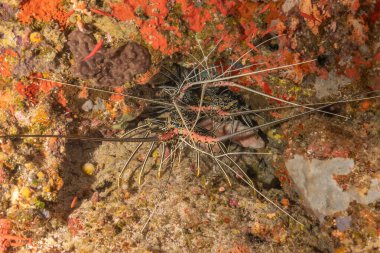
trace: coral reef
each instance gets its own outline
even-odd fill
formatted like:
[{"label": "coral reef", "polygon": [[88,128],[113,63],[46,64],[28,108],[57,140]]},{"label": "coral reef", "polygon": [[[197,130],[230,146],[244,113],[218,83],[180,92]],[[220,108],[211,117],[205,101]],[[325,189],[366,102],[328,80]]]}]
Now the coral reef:
[{"label": "coral reef", "polygon": [[[95,0],[0,0],[0,135],[7,138],[0,138],[0,252],[308,252],[377,252],[380,247],[380,207],[379,203],[380,159],[380,99],[363,100],[380,92],[380,0],[299,1],[295,0],[268,1],[228,0]],[[209,133],[207,116],[220,115],[214,136],[224,136],[235,129],[244,130],[249,125],[260,124],[260,135],[248,133],[224,143],[233,154],[250,153],[231,157],[261,192],[284,210],[279,210],[243,184],[241,174],[231,175],[232,188],[225,182],[220,168],[208,158],[201,155],[198,178],[195,152],[184,151],[184,159],[171,159],[172,168],[156,178],[161,154],[167,155],[168,151],[144,145],[126,170],[120,188],[116,182],[129,156],[139,144],[91,142],[87,140],[67,141],[66,135],[102,138],[122,136],[148,117],[151,131],[160,122],[168,122],[160,130],[177,126],[181,119],[162,114],[149,114],[170,105],[151,105],[149,100],[161,98],[160,94],[171,94],[191,70],[196,74],[190,81],[208,80],[209,76],[234,78],[232,82],[256,90],[255,94],[236,87],[220,87],[220,93],[206,93],[203,110],[211,110],[209,115],[202,112],[205,128],[200,130]],[[241,115],[229,116],[220,108],[254,110],[254,121]],[[56,138],[9,138],[19,134],[60,135]],[[149,158],[143,174],[144,183],[139,186],[137,175],[147,154]],[[310,107],[301,109],[294,104],[321,107],[331,101],[341,101],[307,114]],[[190,91],[186,103],[197,108],[200,97]],[[299,226],[282,212],[287,212],[305,226]],[[292,67],[276,69],[280,66],[298,64]],[[291,118],[298,113],[307,113],[300,117]],[[186,114],[181,103],[178,110]],[[274,97],[264,99],[263,93]],[[277,120],[278,124],[266,124]],[[308,64],[299,64],[308,59]]]}]

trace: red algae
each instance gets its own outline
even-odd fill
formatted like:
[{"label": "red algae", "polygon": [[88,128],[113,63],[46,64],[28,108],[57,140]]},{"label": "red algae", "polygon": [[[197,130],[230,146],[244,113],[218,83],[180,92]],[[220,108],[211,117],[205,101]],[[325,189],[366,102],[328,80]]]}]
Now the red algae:
[{"label": "red algae", "polygon": [[18,14],[18,18],[22,23],[29,24],[31,23],[33,19],[39,21],[48,22],[54,20],[59,23],[61,27],[65,26],[66,21],[68,17],[68,13],[65,11],[61,0],[29,0],[22,4],[20,13]]},{"label": "red algae", "polygon": [[[28,101],[33,105],[35,105],[39,103],[41,93],[42,94],[46,94],[50,93],[53,89],[57,87],[58,88],[62,86],[61,84],[53,82],[50,82],[42,80],[33,80],[34,77],[42,77],[42,75],[40,74],[36,74],[31,76],[30,77],[31,82],[22,83],[24,82],[18,82],[14,85],[14,89],[16,90],[19,95]],[[56,94],[58,103],[62,106],[65,107],[67,106],[67,101],[65,97],[62,89],[60,89]]]},{"label": "red algae", "polygon": [[8,248],[12,247],[16,247],[23,246],[27,244],[31,244],[32,240],[29,238],[25,238],[18,236],[17,236],[10,234],[13,226],[11,221],[7,219],[0,219],[0,252],[7,252]]}]

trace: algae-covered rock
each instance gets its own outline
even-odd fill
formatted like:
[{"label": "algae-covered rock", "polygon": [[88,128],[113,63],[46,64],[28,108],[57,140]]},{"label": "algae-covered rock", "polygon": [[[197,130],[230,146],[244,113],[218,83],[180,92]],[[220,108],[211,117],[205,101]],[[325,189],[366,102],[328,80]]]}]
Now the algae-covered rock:
[{"label": "algae-covered rock", "polygon": [[136,36],[138,30],[137,29],[135,25],[126,23],[121,23],[116,21],[112,18],[110,17],[102,16],[95,19],[94,20],[94,26],[100,31],[109,35],[113,42],[114,41],[119,43],[117,44],[124,43],[129,40],[130,37]]},{"label": "algae-covered rock", "polygon": [[19,42],[21,39],[22,33],[19,27],[13,22],[8,21],[0,20],[0,47],[5,48],[14,48],[20,44]]}]

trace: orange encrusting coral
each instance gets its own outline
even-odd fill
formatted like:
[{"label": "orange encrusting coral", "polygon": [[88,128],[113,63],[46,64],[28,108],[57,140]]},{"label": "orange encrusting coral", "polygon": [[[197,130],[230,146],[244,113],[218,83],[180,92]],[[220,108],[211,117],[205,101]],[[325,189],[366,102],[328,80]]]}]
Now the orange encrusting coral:
[{"label": "orange encrusting coral", "polygon": [[[173,31],[175,35],[179,37],[182,36],[177,27],[172,26],[165,20],[169,11],[167,7],[168,0],[154,0],[148,1],[133,0],[129,1],[126,1],[122,3],[109,4],[112,9],[112,15],[116,18],[122,21],[134,21],[140,28],[141,35],[146,42],[155,50],[159,50],[166,55],[170,55],[179,50],[173,47],[175,46],[168,47],[169,44],[164,34],[165,31]],[[142,11],[146,16],[140,18],[137,14],[138,11]]]},{"label": "orange encrusting coral", "polygon": [[[109,3],[112,10],[112,15],[116,18],[122,21],[133,21],[139,26],[141,35],[146,42],[151,45],[154,50],[158,50],[165,55],[171,55],[176,52],[180,51],[184,43],[176,39],[184,37],[178,24],[178,20],[173,20],[173,17],[169,15],[169,10],[175,10],[174,6],[178,6],[180,11],[179,15],[193,32],[202,32],[208,23],[213,21],[213,15],[218,15],[225,17],[233,12],[236,5],[236,1],[226,0],[208,0],[203,6],[197,7],[192,1],[186,0],[178,0],[174,1],[162,0],[152,0],[148,1],[136,0],[131,0],[118,3]],[[169,35],[174,33],[174,37]]]},{"label": "orange encrusting coral", "polygon": [[63,4],[61,0],[29,0],[22,3],[21,10],[18,15],[18,18],[22,23],[29,24],[31,23],[33,19],[40,21],[46,22],[54,20],[58,22],[62,28],[64,26],[68,17],[68,13],[64,9]]},{"label": "orange encrusting coral", "polygon": [[211,7],[215,6],[220,13],[224,16],[226,16],[232,12],[237,3],[235,1],[227,0],[208,0],[207,3],[210,7]]},{"label": "orange encrusting coral", "polygon": [[[282,34],[285,29],[283,24],[284,16],[283,18],[278,10],[278,6],[274,3],[268,4],[263,7],[257,3],[245,2],[236,6],[236,16],[239,22],[243,29],[244,40],[247,45],[256,51],[258,51],[252,43],[252,39],[259,37],[262,37],[272,32],[277,31],[278,34]],[[268,25],[265,29],[261,28],[258,21],[255,20],[260,19]]]},{"label": "orange encrusting coral", "polygon": [[127,4],[121,3],[113,3],[115,4],[110,4],[110,6],[112,9],[112,15],[117,19],[121,21],[134,21],[138,24],[141,24],[141,20],[138,18],[136,16],[134,12],[134,8],[131,6]]},{"label": "orange encrusting coral", "polygon": [[176,0],[176,2],[180,4],[182,13],[184,18],[187,22],[189,26],[190,29],[196,32],[201,32],[204,28],[206,26],[206,22],[210,21],[212,17],[208,9],[203,8],[199,8],[195,6],[195,4],[187,0]]},{"label": "orange encrusting coral", "polygon": [[147,21],[146,20],[141,27],[140,31],[142,36],[147,43],[151,45],[153,49],[158,50],[162,51],[160,52],[165,52],[168,46],[167,40],[166,40],[165,36],[158,31],[156,26],[155,26],[154,22]]}]

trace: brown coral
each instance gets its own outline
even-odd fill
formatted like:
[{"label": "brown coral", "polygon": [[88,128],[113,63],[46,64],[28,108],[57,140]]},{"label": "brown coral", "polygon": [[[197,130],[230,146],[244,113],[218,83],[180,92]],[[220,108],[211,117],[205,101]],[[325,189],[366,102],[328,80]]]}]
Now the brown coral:
[{"label": "brown coral", "polygon": [[77,31],[70,33],[68,40],[68,44],[76,62],[75,71],[79,77],[89,79],[94,79],[97,85],[102,86],[119,86],[126,82],[131,81],[135,75],[145,73],[149,68],[151,63],[149,51],[142,46],[134,42],[128,42],[124,45],[116,49],[101,49],[90,59],[84,62],[83,60],[91,51],[95,45],[95,39],[91,36]]}]

